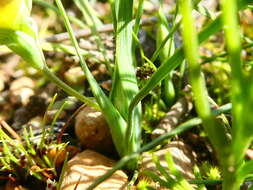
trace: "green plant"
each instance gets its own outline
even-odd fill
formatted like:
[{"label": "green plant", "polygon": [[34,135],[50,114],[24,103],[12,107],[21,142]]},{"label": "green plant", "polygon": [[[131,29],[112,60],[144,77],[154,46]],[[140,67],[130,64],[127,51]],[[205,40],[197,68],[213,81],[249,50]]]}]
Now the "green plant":
[{"label": "green plant", "polygon": [[[90,98],[86,98],[76,91],[64,83],[53,74],[46,65],[44,56],[42,52],[38,38],[36,25],[30,16],[32,1],[30,0],[6,0],[6,4],[1,5],[0,30],[0,44],[8,46],[12,50],[22,57],[25,61],[48,77],[69,94],[76,97],[82,101],[85,102],[91,106],[98,108],[97,104],[93,102]],[[12,11],[17,12],[18,14],[13,14],[12,15]]]},{"label": "green plant", "polygon": [[[66,150],[68,143],[57,143],[55,134],[52,133],[52,126],[54,122],[52,122],[50,126],[45,127],[46,119],[43,120],[45,121],[41,124],[43,128],[42,134],[37,134],[35,137],[32,127],[24,127],[23,133],[21,137],[6,123],[3,121],[0,122],[0,144],[3,148],[0,152],[0,171],[9,176],[14,180],[18,181],[19,183],[27,185],[27,182],[31,179],[37,179],[42,185],[52,181],[54,187],[57,185],[56,181],[60,178],[58,185],[61,183],[62,173],[60,175],[58,172],[63,161],[64,163],[61,171],[63,171],[67,161],[68,153]],[[56,96],[55,96],[50,103],[47,111],[49,111],[54,103]],[[56,113],[54,119],[55,121],[60,114]],[[46,118],[47,113],[46,111],[44,118]],[[58,112],[62,111],[60,108]],[[15,139],[11,138],[14,137]]]},{"label": "green plant", "polygon": [[[252,120],[250,116],[252,113],[252,74],[249,72],[244,72],[242,68],[241,53],[241,44],[239,28],[237,21],[237,11],[244,8],[250,1],[234,1],[224,0],[222,3],[223,10],[222,14],[215,19],[203,30],[197,35],[192,16],[192,2],[189,0],[181,0],[179,6],[182,17],[182,34],[184,43],[182,47],[175,51],[174,55],[166,59],[149,80],[134,98],[129,107],[130,114],[137,104],[155,87],[167,76],[170,71],[180,65],[185,57],[189,64],[190,76],[190,81],[194,95],[196,111],[203,122],[203,126],[217,154],[222,171],[223,179],[223,189],[239,189],[239,186],[252,171],[252,161],[245,162],[244,159],[245,152],[252,140],[252,131],[250,127],[252,124]],[[206,40],[212,35],[221,30],[224,25],[226,35],[229,58],[232,69],[232,90],[233,120],[232,141],[227,137],[227,133],[221,125],[215,118],[211,110],[208,99],[208,94],[206,88],[204,79],[200,67],[198,48],[201,43]],[[123,159],[118,163],[117,168],[122,166],[126,162],[127,158]],[[131,115],[129,115],[128,124],[130,130],[132,126],[131,119]],[[128,159],[135,156],[132,153]],[[140,150],[134,154],[138,154]]]},{"label": "green plant", "polygon": [[148,170],[144,170],[144,174],[149,177],[154,181],[159,183],[161,187],[170,188],[168,189],[175,190],[192,190],[194,189],[189,183],[181,174],[176,168],[172,157],[169,152],[167,154],[166,152],[165,158],[168,168],[168,170],[165,169],[161,164],[157,156],[154,155],[152,159],[156,166],[157,171],[158,171],[161,173],[162,177],[153,172]]},{"label": "green plant", "polygon": [[[155,52],[149,61],[143,53],[142,58],[151,66],[158,56],[162,62],[150,79],[144,85],[139,91],[135,74],[136,65],[133,50],[138,43],[137,36],[142,9],[143,1],[139,3],[135,26],[132,25],[133,15],[133,0],[126,1],[120,0],[111,1],[114,29],[116,40],[116,56],[115,65],[112,69],[113,77],[113,84],[110,97],[105,95],[88,69],[70,25],[70,23],[60,0],[56,0],[60,13],[63,17],[72,42],[80,59],[80,63],[86,75],[96,101],[81,95],[61,81],[52,73],[46,65],[38,40],[35,25],[30,19],[29,14],[31,7],[31,1],[6,0],[1,5],[0,14],[7,14],[0,16],[0,44],[4,44],[21,56],[34,67],[42,72],[68,93],[76,97],[80,100],[102,111],[108,123],[118,152],[122,159],[113,170],[95,182],[90,188],[95,186],[109,176],[117,169],[127,165],[129,169],[134,169],[136,165],[136,159],[143,152],[159,144],[163,140],[181,132],[197,124],[202,123],[205,131],[209,138],[216,152],[221,168],[223,180],[223,189],[239,189],[240,184],[253,172],[252,161],[244,161],[245,152],[252,140],[252,131],[250,127],[253,123],[251,117],[252,111],[252,72],[244,71],[242,67],[243,63],[241,56],[241,35],[239,30],[237,12],[250,4],[252,0],[222,0],[221,5],[221,13],[216,18],[196,5],[201,1],[181,0],[176,3],[183,18],[168,29],[168,23],[160,11],[159,18],[162,25],[166,31],[166,35],[162,37]],[[200,118],[190,120],[171,132],[153,141],[146,146],[140,148],[141,141],[140,136],[141,106],[140,102],[162,81],[169,80],[170,73],[184,62],[184,60],[188,61],[190,82],[194,96],[196,111]],[[209,103],[208,94],[200,65],[199,45],[217,32],[224,28],[228,54],[222,56],[228,55],[232,70],[231,91],[232,111],[233,117],[232,140],[228,138],[227,132],[221,124],[217,121]],[[192,13],[193,7],[214,20],[198,34],[195,28]],[[166,46],[179,26],[182,26],[183,45],[172,53],[165,53],[171,49]],[[93,33],[96,34],[96,27],[95,23],[99,23],[96,17],[90,14],[92,12],[86,1],[77,1],[77,3],[83,2],[83,11],[87,21],[93,29]],[[9,15],[9,21],[5,23],[4,18],[8,13],[7,9],[17,10],[19,14]],[[3,4],[13,2],[18,4]],[[101,44],[99,48],[103,51]]]},{"label": "green plant", "polygon": [[243,180],[252,172],[252,161],[245,162],[244,157],[246,149],[249,147],[253,137],[252,132],[251,125],[253,124],[253,120],[249,116],[252,111],[252,102],[253,104],[252,95],[252,90],[253,84],[252,77],[252,73],[243,71],[242,65],[241,50],[242,50],[241,43],[241,33],[238,24],[237,17],[237,13],[240,6],[237,1],[227,1],[223,0],[221,4],[222,4],[223,16],[223,22],[227,47],[229,61],[231,66],[232,80],[231,82],[233,86],[231,90],[232,95],[231,99],[233,106],[233,111],[232,109],[233,116],[232,141],[228,149],[228,154],[223,165],[224,180],[223,185],[223,189],[238,189]]},{"label": "green plant", "polygon": [[[109,125],[116,148],[120,156],[123,156],[133,152],[137,151],[140,146],[140,127],[141,107],[140,103],[134,110],[134,113],[132,121],[134,127],[127,131],[128,107],[130,102],[138,91],[137,81],[135,74],[135,68],[132,56],[132,26],[131,22],[132,18],[133,1],[116,1],[113,3],[115,17],[114,22],[116,37],[116,58],[113,76],[113,85],[110,97],[107,97],[101,89],[89,70],[86,64],[71,27],[68,18],[60,0],[56,0],[60,12],[64,19],[65,24],[80,61],[81,67],[85,73],[96,101],[95,103],[93,99],[85,97],[74,90],[59,79],[50,71],[46,64],[38,39],[36,28],[36,24],[30,18],[31,0],[25,1],[19,0],[16,5],[12,7],[13,10],[18,11],[24,6],[28,10],[22,13],[22,19],[18,20],[18,24],[13,22],[13,27],[10,28],[2,22],[0,26],[0,43],[7,46],[19,55],[35,68],[42,72],[42,73],[70,95],[74,96],[83,102],[93,107],[102,111]],[[133,161],[129,168],[135,169],[137,161]],[[91,16],[91,22],[95,24],[95,18]],[[2,9],[10,9],[10,7],[4,5]],[[11,15],[5,15],[8,19],[12,19]],[[21,2],[23,5],[17,4]],[[14,3],[14,0],[9,1]],[[122,11],[123,9],[128,11]]]},{"label": "green plant", "polygon": [[[144,152],[148,151],[153,149],[159,145],[165,140],[173,137],[201,124],[202,124],[202,120],[199,118],[193,118],[181,124],[176,128],[169,132],[157,138],[143,146],[137,151],[124,157],[119,161],[115,165],[112,170],[109,171],[101,177],[96,180],[91,184],[87,190],[91,190],[108,178],[116,171],[119,169],[123,168],[128,162],[136,158]],[[231,110],[231,104],[226,104],[215,110],[212,110],[212,113],[216,116],[222,113],[223,113],[227,112]],[[207,182],[205,181],[200,181],[196,180],[198,181],[192,181],[192,183],[197,184],[203,184]],[[217,184],[221,183],[221,181],[206,181],[209,183]]]},{"label": "green plant", "polygon": [[231,97],[233,108],[232,112],[233,116],[232,141],[226,140],[226,135],[221,126],[216,123],[210,111],[209,104],[206,97],[207,91],[204,84],[200,71],[198,52],[198,44],[196,35],[196,31],[194,31],[193,22],[191,18],[191,2],[186,0],[187,1],[181,1],[183,20],[183,35],[186,58],[189,62],[191,82],[193,88],[193,92],[195,96],[195,104],[198,113],[204,122],[203,124],[211,142],[217,151],[218,157],[223,173],[223,189],[238,189],[243,181],[252,170],[249,166],[252,165],[251,161],[247,162],[244,162],[244,155],[252,140],[252,132],[249,126],[253,125],[253,122],[247,114],[252,113],[252,90],[252,83],[251,74],[243,72],[241,54],[241,40],[239,27],[237,21],[237,13],[239,6],[238,1],[222,1],[222,17],[229,57],[229,61],[232,69],[232,90],[231,88],[232,97]]},{"label": "green plant", "polygon": [[[163,42],[170,33],[172,33],[171,37],[170,37],[164,45],[160,52],[159,59],[161,63],[162,61],[174,54],[175,48],[174,37],[173,33],[172,28],[175,27],[177,13],[177,9],[176,7],[175,15],[173,20],[172,27],[170,27],[163,10],[163,3],[162,0],[160,3],[160,7],[158,12],[158,16],[159,20],[156,41],[157,47],[161,46]],[[176,95],[175,93],[175,89],[172,81],[173,71],[171,71],[168,75],[162,82],[162,96],[164,101],[169,108],[174,103]]]}]

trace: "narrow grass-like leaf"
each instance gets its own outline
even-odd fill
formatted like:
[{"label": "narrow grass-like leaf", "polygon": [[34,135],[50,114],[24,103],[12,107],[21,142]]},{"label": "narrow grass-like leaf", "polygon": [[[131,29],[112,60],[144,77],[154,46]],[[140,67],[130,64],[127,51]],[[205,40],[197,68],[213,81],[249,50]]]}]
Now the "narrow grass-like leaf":
[{"label": "narrow grass-like leaf", "polygon": [[186,58],[189,64],[190,83],[192,86],[196,110],[203,122],[203,126],[209,138],[217,152],[221,162],[223,157],[227,156],[228,152],[228,140],[226,136],[224,128],[216,121],[211,112],[211,109],[208,100],[208,93],[206,88],[204,79],[202,75],[200,66],[199,61],[199,51],[197,34],[192,15],[192,5],[191,0],[180,0],[180,8],[182,16],[182,33],[184,46],[184,50]]},{"label": "narrow grass-like leaf", "polygon": [[155,173],[152,171],[148,170],[144,170],[143,173],[150,178],[155,182],[157,182],[163,187],[165,187],[170,189],[174,186],[173,185],[168,183],[168,182],[163,179],[159,178],[161,177],[159,176]]},{"label": "narrow grass-like leaf", "polygon": [[67,104],[67,101],[65,101],[57,111],[53,119],[53,120],[50,125],[50,133],[54,132],[53,131],[53,128],[60,114],[63,110]]},{"label": "narrow grass-like leaf", "polygon": [[[175,89],[172,80],[173,71],[171,71],[162,82],[161,89],[162,93],[161,95],[166,105],[169,107],[173,105],[176,94],[175,93]],[[160,7],[158,11],[158,18],[159,18],[156,42],[158,48],[162,43],[162,42],[170,32],[171,28],[169,24],[163,11],[163,2],[160,2]],[[167,58],[172,56],[175,50],[174,35],[172,35],[170,39],[164,45],[159,55],[160,62],[162,62]],[[172,29],[175,25],[178,11],[178,5],[176,5],[176,9],[174,17],[172,21]]]},{"label": "narrow grass-like leaf", "polygon": [[95,103],[93,98],[89,98],[84,96],[72,88],[62,81],[52,73],[48,67],[44,67],[43,70],[43,74],[56,84],[61,88],[67,93],[75,97],[81,101],[88,104],[90,106],[98,110],[100,109],[96,102]]},{"label": "narrow grass-like leaf", "polygon": [[170,153],[168,151],[165,156],[165,159],[167,163],[169,169],[172,175],[175,176],[178,181],[182,180],[182,178],[183,178],[181,174],[176,168],[172,157]]},{"label": "narrow grass-like leaf", "polygon": [[[244,168],[244,157],[246,150],[250,145],[253,138],[252,131],[251,127],[253,123],[253,120],[251,116],[253,110],[252,107],[253,104],[252,93],[253,86],[251,77],[247,77],[244,72],[242,67],[241,46],[241,38],[238,20],[238,11],[239,9],[237,0],[224,0],[221,2],[223,14],[223,22],[225,33],[228,55],[232,71],[231,84],[233,110],[232,111],[233,115],[232,142],[230,149],[229,155],[225,159],[223,165],[223,176],[224,174],[223,189],[226,190],[236,190],[240,188],[240,185],[246,176],[248,172],[247,169],[251,169],[252,167]],[[247,163],[246,166],[250,166]],[[238,170],[240,171],[238,174]]]},{"label": "narrow grass-like leaf", "polygon": [[102,54],[104,58],[105,62],[105,63],[110,74],[112,74],[112,67],[110,63],[101,37],[97,30],[97,28],[101,27],[102,26],[102,22],[100,20],[97,16],[96,12],[90,5],[88,0],[74,0],[74,1],[79,9],[80,9],[83,15],[88,26],[90,27],[93,34],[94,37],[95,35],[96,44],[97,42],[98,49]]},{"label": "narrow grass-like leaf", "polygon": [[119,154],[122,156],[126,154],[125,150],[125,144],[123,143],[125,139],[126,123],[125,121],[120,114],[107,97],[99,86],[98,84],[89,70],[86,64],[82,55],[81,55],[79,46],[75,37],[68,18],[65,11],[63,6],[60,0],[56,0],[56,2],[62,15],[63,16],[66,27],[70,35],[71,40],[75,48],[79,58],[81,66],[85,73],[88,81],[90,85],[92,91],[109,125],[114,143]]},{"label": "narrow grass-like leaf", "polygon": [[88,26],[90,26],[94,27],[95,30],[98,27],[102,26],[102,22],[100,20],[97,16],[97,15],[96,11],[92,8],[88,0],[74,0],[74,1],[79,9],[80,9],[83,15]]},{"label": "narrow grass-like leaf", "polygon": [[26,128],[24,128],[24,130],[23,134],[26,144],[27,148],[27,152],[32,155],[36,155],[36,153],[33,147],[29,138],[29,135]]},{"label": "narrow grass-like leaf", "polygon": [[[136,15],[135,22],[133,30],[133,36],[137,37],[138,35],[139,30],[140,26],[141,18],[143,11],[144,0],[139,0],[137,11]],[[137,42],[136,44],[136,40],[133,40],[132,47],[132,54],[134,61],[134,65],[137,66],[135,54],[137,53],[135,53]],[[138,45],[140,45],[139,42]]]},{"label": "narrow grass-like leaf", "polygon": [[157,155],[153,154],[152,156],[152,160],[155,164],[157,169],[162,175],[164,178],[165,176],[166,181],[169,182],[170,182],[171,178],[169,175],[169,174],[166,170],[161,164],[159,160]]},{"label": "narrow grass-like leaf", "polygon": [[165,159],[167,163],[169,170],[174,177],[175,177],[174,181],[175,181],[174,185],[172,187],[172,189],[178,190],[176,189],[189,190],[194,190],[194,189],[182,175],[178,169],[177,169],[175,165],[172,157],[170,153],[168,151],[165,156]]},{"label": "narrow grass-like leaf", "polygon": [[62,183],[64,178],[65,170],[66,172],[67,163],[69,155],[68,151],[64,160],[61,172],[58,183],[57,184],[57,190],[60,190],[61,188]]},{"label": "narrow grass-like leaf", "polygon": [[248,160],[250,161],[247,161],[238,169],[237,174],[238,178],[240,178],[242,182],[246,177],[247,177],[253,173],[253,160]]},{"label": "narrow grass-like leaf", "polygon": [[[149,94],[149,92],[157,86],[161,80],[163,80],[168,74],[171,71],[180,65],[184,59],[184,53],[182,48],[178,48],[175,52],[173,56],[165,60],[162,64],[158,69],[156,73],[153,74],[151,78],[148,82],[138,93],[134,98],[131,103],[129,107],[129,113],[128,126],[131,126],[131,122],[133,114],[133,110],[138,103],[145,97]],[[200,43],[206,40],[212,35],[219,31],[222,27],[221,23],[221,19],[222,18],[218,17],[211,23],[201,32],[199,34],[199,41]]]},{"label": "narrow grass-like leaf", "polygon": [[[132,31],[133,33],[132,24],[132,18],[133,0],[127,1],[116,0],[114,4],[115,9],[116,21],[115,27],[116,35],[116,52],[115,69],[113,81],[116,81],[112,88],[110,97],[112,101],[115,106],[127,121],[128,115],[128,106],[130,102],[134,96],[138,91],[137,80],[136,82],[135,71],[132,55]],[[140,107],[135,111],[136,117],[140,114]]]},{"label": "narrow grass-like leaf", "polygon": [[[118,110],[124,119],[127,121],[128,117],[128,109],[129,105],[133,98],[138,92],[138,88],[136,76],[135,71],[135,66],[133,61],[132,48],[132,42],[133,26],[132,22],[133,0],[125,1],[119,0],[115,0],[114,4],[115,16],[115,27],[116,37],[116,52],[115,67],[113,79],[114,84],[113,84],[111,92],[110,97],[114,105]],[[124,142],[127,153],[131,153],[136,151],[140,146],[140,141],[141,129],[140,125],[141,117],[141,106],[140,104],[133,110],[134,116],[131,121],[135,124],[132,125],[135,127],[127,127]],[[136,166],[132,166],[133,168]]]},{"label": "narrow grass-like leaf", "polygon": [[[39,147],[41,150],[44,145],[46,134],[46,129],[45,125],[47,121],[47,115],[48,111],[52,108],[55,101],[57,97],[57,94],[55,94],[47,107],[46,111],[44,115],[43,120],[41,125],[42,129],[42,135],[39,145]],[[32,129],[32,127],[30,132],[33,134]],[[31,137],[33,137],[32,135]]]},{"label": "narrow grass-like leaf", "polygon": [[11,161],[14,162],[15,164],[19,164],[19,163],[18,159],[14,156],[10,150],[10,148],[7,144],[6,140],[1,136],[0,137],[0,138],[2,142],[3,148],[3,152],[6,157],[8,157],[10,163]]}]

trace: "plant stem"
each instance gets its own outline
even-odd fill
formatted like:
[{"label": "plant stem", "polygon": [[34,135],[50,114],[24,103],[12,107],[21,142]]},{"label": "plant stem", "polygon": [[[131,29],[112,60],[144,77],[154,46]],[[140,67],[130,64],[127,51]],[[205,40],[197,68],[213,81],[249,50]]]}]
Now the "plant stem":
[{"label": "plant stem", "polygon": [[248,126],[245,121],[249,121],[249,118],[245,118],[245,112],[249,111],[250,101],[247,94],[248,90],[247,91],[248,85],[245,84],[245,79],[242,68],[241,49],[241,40],[237,13],[238,9],[237,4],[237,0],[222,0],[222,9],[223,15],[222,15],[226,41],[232,73],[231,81],[232,89],[231,87],[232,94],[232,98],[231,96],[233,107],[232,111],[233,117],[233,121],[232,136],[233,140],[229,150],[229,154],[223,161],[223,174],[224,178],[223,183],[223,190],[236,190],[240,189],[240,185],[245,176],[238,176],[238,169],[242,166],[245,152],[249,145],[251,140],[246,133]]},{"label": "plant stem", "polygon": [[192,90],[194,95],[195,103],[196,110],[198,114],[203,121],[203,126],[212,144],[217,152],[219,161],[221,162],[227,156],[228,152],[228,148],[229,142],[226,136],[226,133],[224,129],[221,124],[216,121],[211,112],[210,106],[208,100],[208,93],[205,85],[205,81],[203,76],[201,72],[199,61],[199,50],[197,34],[192,15],[192,4],[191,0],[181,0],[180,6],[181,10],[182,18],[182,33],[184,46],[184,50],[186,58],[189,64],[189,69],[190,81],[192,86]]}]

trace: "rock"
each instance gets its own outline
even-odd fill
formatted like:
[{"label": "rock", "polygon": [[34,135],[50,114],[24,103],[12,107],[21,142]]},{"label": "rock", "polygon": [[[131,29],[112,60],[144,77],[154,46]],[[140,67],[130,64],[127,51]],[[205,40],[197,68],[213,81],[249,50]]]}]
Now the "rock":
[{"label": "rock", "polygon": [[[71,190],[75,189],[76,184],[78,184],[76,190],[83,190],[87,188],[93,181],[104,174],[108,171],[113,168],[114,161],[100,154],[90,150],[86,150],[78,154],[68,162],[65,172],[63,182],[60,190]],[[113,175],[103,182],[97,186],[94,190],[120,190],[125,188],[128,183],[128,178],[126,174],[122,171],[118,169]]]},{"label": "rock", "polygon": [[[202,6],[207,10],[208,10],[211,15],[214,16],[216,15],[214,13],[218,6],[218,1],[216,0],[203,0],[198,4]],[[207,19],[207,17],[203,16],[203,15],[196,11],[195,10],[193,15],[194,15],[196,19],[196,24],[197,28],[201,28]]]},{"label": "rock", "polygon": [[75,128],[75,133],[82,146],[85,148],[95,150],[99,152],[108,153],[109,153],[113,152],[114,148],[112,138],[110,132],[110,130],[106,122],[106,121],[101,112],[94,109],[90,107],[86,106],[79,113],[76,117]]},{"label": "rock", "polygon": [[215,11],[216,10],[218,5],[218,1],[216,0],[203,0],[199,3],[206,8],[211,11]]},{"label": "rock", "polygon": [[27,125],[32,127],[33,129],[37,129],[41,128],[41,127],[43,123],[43,117],[41,116],[37,116],[29,120],[29,123],[28,121]]},{"label": "rock", "polygon": [[12,116],[13,112],[13,106],[8,102],[9,92],[10,91],[6,90],[1,92],[0,93],[0,119],[7,121],[9,121]]},{"label": "rock", "polygon": [[248,159],[252,160],[253,158],[253,150],[251,149],[247,149],[246,152],[245,157]]},{"label": "rock", "polygon": [[10,86],[10,101],[14,104],[20,104],[25,105],[29,102],[29,98],[34,95],[34,93],[33,89],[35,86],[34,81],[27,77],[22,77],[18,79],[13,81]]},{"label": "rock", "polygon": [[26,190],[26,188],[25,188],[17,183],[18,182],[14,182],[10,180],[9,180],[5,186],[4,190]]},{"label": "rock", "polygon": [[[5,85],[4,81],[0,78],[0,92],[4,90],[5,86]],[[1,76],[1,72],[0,74]]]},{"label": "rock", "polygon": [[[175,166],[187,180],[194,179],[195,177],[193,171],[193,167],[195,163],[195,157],[196,157],[194,153],[189,146],[188,146],[181,141],[175,141],[171,142],[162,149],[157,151],[153,153],[157,156],[162,166],[169,172],[168,169],[167,163],[165,159],[166,152],[170,152],[171,155],[173,159]],[[156,173],[160,176],[162,176],[161,175],[156,168],[155,164],[152,159],[152,153],[147,152],[143,154],[143,158],[141,166],[141,171],[146,170],[150,170]]]},{"label": "rock", "polygon": [[27,127],[23,127],[19,130],[17,131],[20,136],[24,135],[24,128],[29,134],[31,129],[33,133],[36,136],[40,134],[41,134],[43,129],[42,130],[43,118],[42,116],[37,116],[32,118],[26,123]]},{"label": "rock", "polygon": [[67,72],[64,73],[64,77],[68,83],[75,85],[78,84],[82,84],[86,77],[85,76],[83,71],[81,67],[72,67],[74,68],[70,68]]},{"label": "rock", "polygon": [[12,127],[16,129],[16,130],[18,129],[24,124],[34,117],[39,115],[43,115],[45,113],[47,106],[47,98],[42,94],[40,95],[31,96],[27,105],[21,107],[15,111],[13,119]]},{"label": "rock", "polygon": [[17,79],[12,82],[10,86],[10,90],[20,89],[21,88],[25,87],[30,88],[34,88],[35,85],[33,80],[27,77],[22,77],[18,79]]},{"label": "rock", "polygon": [[20,104],[25,105],[28,103],[29,99],[33,94],[34,96],[34,91],[32,89],[28,88],[20,88],[22,89],[18,89],[14,91],[11,91],[10,101],[14,104],[18,104],[22,103]]},{"label": "rock", "polygon": [[[5,64],[0,64],[0,92],[6,89],[4,88],[9,85],[6,85],[10,83],[10,80],[13,76],[14,71],[15,73],[15,68],[17,65],[19,61],[19,57],[16,55],[10,55],[12,56],[8,56],[7,61],[6,59]],[[1,51],[0,55],[2,53]]]},{"label": "rock", "polygon": [[179,99],[171,108],[161,120],[158,125],[156,129],[152,132],[152,139],[156,138],[164,134],[169,132],[177,127],[184,118],[189,114],[193,107],[193,104],[191,98],[186,96]]}]

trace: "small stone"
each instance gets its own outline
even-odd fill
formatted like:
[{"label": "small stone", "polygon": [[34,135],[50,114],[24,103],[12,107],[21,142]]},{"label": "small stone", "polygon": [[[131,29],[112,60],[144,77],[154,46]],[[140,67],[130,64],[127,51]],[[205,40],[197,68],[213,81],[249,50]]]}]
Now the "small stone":
[{"label": "small stone", "polygon": [[9,180],[5,186],[4,190],[26,190],[26,188],[25,188],[17,183],[18,182],[14,182],[10,180]]},{"label": "small stone", "polygon": [[41,127],[43,123],[43,117],[39,116],[37,116],[29,120],[28,124],[27,122],[28,125],[34,127],[32,128],[37,129]]},{"label": "small stone", "polygon": [[64,73],[64,77],[68,83],[73,84],[79,84],[83,83],[84,79],[85,81],[85,76],[83,70],[82,71],[81,67],[72,67],[74,68],[70,68],[67,72]]},{"label": "small stone", "polygon": [[104,117],[101,112],[94,109],[88,106],[86,106],[86,107],[82,109],[76,117],[75,128],[75,133],[78,139],[83,147],[86,148],[98,151],[98,152],[109,153],[113,152],[114,148],[112,138],[110,132],[110,130]]},{"label": "small stone", "polygon": [[[157,151],[153,153],[153,154],[157,155],[161,165],[169,172],[168,169],[167,163],[165,159],[165,156],[167,152],[171,152],[170,153],[174,161],[175,166],[187,180],[194,179],[195,177],[193,171],[194,164],[196,163],[196,156],[192,150],[191,148],[181,141],[175,141],[171,142],[162,149]],[[161,176],[161,174],[157,172],[157,170],[155,164],[152,159],[152,153],[147,152],[143,154],[143,158],[141,166],[141,170],[150,170],[156,173],[160,176]]]},{"label": "small stone", "polygon": [[[65,172],[63,182],[60,190],[71,190],[75,189],[76,184],[78,184],[76,190],[83,190],[88,188],[88,186],[92,184],[94,180],[100,177],[110,170],[111,170],[115,161],[104,156],[100,154],[90,150],[86,150],[78,154],[68,162]],[[128,183],[128,178],[126,174],[122,171],[118,169],[113,175],[103,182],[97,186],[94,190],[121,190],[125,189],[125,188]]]},{"label": "small stone", "polygon": [[246,158],[247,158],[252,160],[253,158],[253,150],[251,149],[247,149],[246,152],[246,156],[245,154]]},{"label": "small stone", "polygon": [[98,71],[102,74],[107,74],[107,69],[105,64],[100,64],[98,67]]},{"label": "small stone", "polygon": [[19,104],[21,103],[23,105],[27,105],[28,102],[30,97],[34,95],[34,91],[32,89],[28,88],[23,88],[19,89],[12,91],[11,92],[10,100],[12,104]]},{"label": "small stone", "polygon": [[29,102],[29,98],[34,95],[34,93],[33,89],[35,86],[34,81],[29,78],[26,77],[22,77],[18,79],[13,81],[10,86],[10,101],[14,104],[20,104],[25,105]]},{"label": "small stone", "polygon": [[13,119],[12,127],[16,129],[17,130],[24,124],[34,117],[39,115],[43,115],[45,113],[47,106],[47,98],[42,94],[40,95],[31,96],[27,105],[23,106],[16,110],[15,111]]},{"label": "small stone", "polygon": [[34,88],[35,85],[33,80],[27,77],[22,77],[18,79],[17,79],[12,82],[10,86],[10,90],[20,89],[21,88],[25,87],[30,88]]},{"label": "small stone", "polygon": [[189,114],[193,107],[193,105],[192,101],[190,97],[182,97],[176,102],[161,120],[158,125],[156,129],[152,132],[152,139],[156,138],[164,134],[169,132],[177,127],[184,118]]},{"label": "small stone", "polygon": [[2,81],[0,77],[0,92],[4,90],[5,86],[5,84],[3,80]]}]

